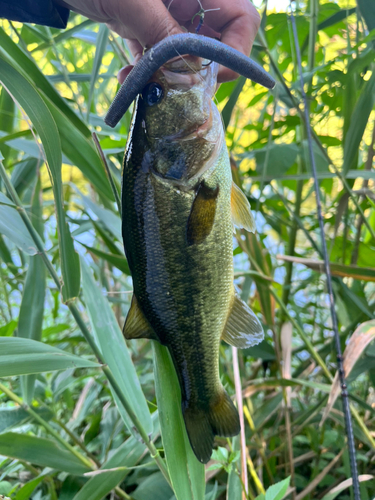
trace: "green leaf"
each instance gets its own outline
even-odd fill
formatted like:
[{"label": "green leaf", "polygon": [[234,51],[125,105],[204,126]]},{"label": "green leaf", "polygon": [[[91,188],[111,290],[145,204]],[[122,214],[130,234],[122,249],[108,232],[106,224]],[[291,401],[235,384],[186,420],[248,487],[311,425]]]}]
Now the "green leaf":
[{"label": "green leaf", "polygon": [[[109,492],[125,479],[125,478],[133,469],[126,469],[136,465],[140,460],[144,454],[146,449],[144,444],[132,436],[116,449],[108,460],[101,466],[102,473],[92,476],[79,492],[75,496],[73,500],[100,500],[106,496]],[[157,412],[153,414],[154,430],[154,437],[156,436],[158,428],[157,421]],[[108,470],[110,469],[118,469],[116,470]]]},{"label": "green leaf", "polygon": [[[0,409],[0,434],[5,430],[15,426],[22,425],[27,421],[31,419],[30,415],[22,408],[12,408],[4,407]],[[52,412],[46,408],[35,408],[34,411],[40,415],[44,420],[50,420],[53,416]]]},{"label": "green leaf", "polygon": [[349,9],[342,9],[330,16],[326,19],[320,23],[318,25],[318,30],[322,30],[335,24],[345,19],[349,16],[356,12],[356,7]]},{"label": "green leaf", "polygon": [[[370,114],[375,104],[375,71],[373,71],[370,78],[363,87],[350,119],[350,124],[345,137],[344,153],[343,174],[345,175],[350,169],[355,158],[358,153],[361,141],[369,119]],[[355,169],[356,165],[353,166]]]},{"label": "green leaf", "polygon": [[80,357],[70,354],[59,349],[33,340],[14,337],[0,337],[0,377],[5,377],[35,373],[39,373],[47,371],[63,370],[69,368],[97,368],[101,366],[98,364]]},{"label": "green leaf", "polygon": [[17,327],[18,322],[15,320],[11,320],[10,322],[0,327],[0,336],[11,336],[14,334],[13,333]]},{"label": "green leaf", "polygon": [[361,13],[367,25],[369,31],[375,29],[375,3],[371,0],[357,0],[357,3]]},{"label": "green leaf", "polygon": [[62,294],[64,303],[78,296],[80,285],[80,272],[78,255],[74,249],[73,242],[64,216],[61,171],[62,160],[60,138],[54,119],[36,89],[30,84],[28,80],[7,63],[0,60],[0,81],[7,87],[27,113],[38,133],[41,139],[44,149],[54,194],[58,228],[60,256],[63,281],[62,286]]},{"label": "green leaf", "polygon": [[[294,144],[272,144],[261,149],[256,150],[253,152],[257,163],[257,172],[261,172],[262,174],[272,176],[275,174],[281,175],[284,173],[295,163],[299,149],[298,145]],[[268,159],[266,164],[267,157]]]},{"label": "green leaf", "polygon": [[[105,208],[101,207],[95,203],[88,197],[83,195],[84,194],[79,193],[84,203],[85,207],[93,212],[96,216],[117,239],[122,243],[121,220],[119,215]],[[78,190],[75,191],[79,192]]]},{"label": "green leaf", "polygon": [[29,481],[24,484],[18,491],[15,497],[15,500],[28,500],[33,492],[37,487],[43,480],[44,478],[50,474],[50,470],[48,468],[47,471],[46,471]]},{"label": "green leaf", "polygon": [[0,455],[26,461],[40,466],[53,468],[67,472],[73,475],[81,475],[90,471],[77,457],[67,450],[61,448],[53,441],[47,439],[29,435],[8,432],[0,435]]},{"label": "green leaf", "polygon": [[10,199],[7,198],[4,194],[0,192],[0,233],[8,237],[16,246],[29,255],[34,255],[38,252],[36,246],[30,235],[28,230],[16,208]]},{"label": "green leaf", "polygon": [[95,55],[91,76],[88,101],[87,102],[87,118],[89,118],[90,110],[96,82],[102,62],[103,57],[105,53],[108,41],[109,31],[108,27],[104,24],[100,24],[99,31],[97,39]]},{"label": "green leaf", "polygon": [[[329,163],[327,159],[322,152],[316,143],[314,141],[313,146],[313,150],[315,161],[317,172],[329,172]],[[306,163],[309,164],[309,148],[307,140],[302,141],[302,152],[303,152]]]},{"label": "green leaf", "polygon": [[92,25],[96,22],[86,18],[86,20],[72,27],[72,28],[61,31],[50,40],[48,42],[44,42],[39,45],[31,50],[31,54],[32,53],[39,50],[43,50],[49,46],[58,44],[60,42],[71,38],[75,33],[80,32]]},{"label": "green leaf", "polygon": [[[236,469],[241,470],[240,457],[235,464],[233,464],[237,466],[235,467],[232,466],[230,470],[228,475],[227,490],[227,497],[226,495],[227,500],[242,500],[242,495],[243,491],[241,481]],[[233,438],[232,447],[233,451],[240,450],[240,438],[241,437],[237,436]]]},{"label": "green leaf", "polygon": [[116,267],[125,274],[130,276],[130,271],[127,260],[125,256],[108,253],[102,251],[92,247],[90,247],[81,243],[88,251],[100,258],[104,259],[112,265]]},{"label": "green leaf", "polygon": [[38,168],[38,160],[34,158],[31,158],[22,162],[15,166],[12,172],[11,181],[15,188],[18,194],[20,195],[35,181],[37,168]]},{"label": "green leaf", "polygon": [[[12,485],[10,482],[6,481],[0,481],[0,495],[6,495],[10,494],[11,491],[13,486]],[[2,497],[1,496],[2,500],[8,500],[8,497]]]},{"label": "green leaf", "polygon": [[290,481],[290,476],[282,481],[277,483],[273,485],[268,488],[265,495],[263,494],[257,497],[256,500],[281,500],[285,497],[284,496],[288,489]]},{"label": "green leaf", "polygon": [[233,91],[232,91],[228,100],[222,112],[222,117],[224,124],[224,130],[228,127],[232,114],[234,108],[241,92],[246,81],[246,77],[240,76]]},{"label": "green leaf", "polygon": [[132,493],[132,497],[135,500],[166,500],[172,498],[173,492],[168,484],[165,479],[161,472],[155,472],[147,477]]},{"label": "green leaf", "polygon": [[4,30],[0,27],[0,50],[3,50],[6,57],[16,64],[19,71],[27,78],[55,104],[64,114],[74,127],[78,129],[84,136],[91,137],[91,133],[89,129],[68,105],[51,84],[35,62],[28,56],[30,55],[24,53],[20,46],[13,42],[12,38],[6,34]]},{"label": "green leaf", "polygon": [[107,177],[103,166],[91,139],[82,134],[78,129],[73,127],[66,115],[52,102],[46,98],[45,101],[55,121],[60,135],[62,150],[69,160],[81,170],[84,175],[95,187],[98,193],[106,199],[114,201],[114,197]]},{"label": "green leaf", "polygon": [[199,500],[203,498],[205,489],[204,466],[196,458],[191,448],[186,432],[181,409],[181,398],[180,389],[174,367],[167,349],[156,342],[153,342],[155,386],[163,444],[167,464],[172,484],[177,500]]},{"label": "green leaf", "polygon": [[[46,269],[43,261],[41,255],[36,255],[29,258],[29,267],[27,271],[19,314],[18,327],[18,337],[27,338],[39,341],[41,340],[46,286]],[[43,237],[43,225],[42,210],[40,196],[40,179],[38,179],[37,185],[33,196],[31,216],[33,224],[41,237]],[[35,377],[34,375],[29,375],[21,378],[22,394],[25,401],[30,405],[33,398]]]},{"label": "green leaf", "polygon": [[[13,130],[15,110],[15,105],[13,100],[9,94],[3,89],[0,96],[0,131],[11,133]],[[11,152],[10,148],[6,145],[0,143],[0,150],[6,160],[4,162],[6,166],[12,161]]]},{"label": "green leaf", "polygon": [[[142,391],[137,374],[123,336],[113,312],[108,301],[104,298],[100,289],[94,280],[90,270],[84,260],[81,260],[82,270],[82,288],[92,329],[97,343],[102,353],[104,362],[108,365],[117,381],[124,395],[133,409],[147,433],[151,435],[152,429],[152,423],[146,400]],[[113,394],[122,416],[130,432],[134,434],[133,424],[114,393]]]}]

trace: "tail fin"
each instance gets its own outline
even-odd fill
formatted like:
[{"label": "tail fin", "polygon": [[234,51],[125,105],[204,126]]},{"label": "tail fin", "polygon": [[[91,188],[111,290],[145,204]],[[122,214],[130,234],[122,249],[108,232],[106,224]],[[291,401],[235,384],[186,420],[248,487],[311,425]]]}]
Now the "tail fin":
[{"label": "tail fin", "polygon": [[210,405],[208,409],[200,409],[202,408],[187,405],[183,411],[184,418],[187,432],[191,446],[198,460],[203,463],[207,463],[211,457],[215,435],[225,436],[228,437],[237,435],[240,431],[240,424],[238,412],[225,390],[223,389]]}]

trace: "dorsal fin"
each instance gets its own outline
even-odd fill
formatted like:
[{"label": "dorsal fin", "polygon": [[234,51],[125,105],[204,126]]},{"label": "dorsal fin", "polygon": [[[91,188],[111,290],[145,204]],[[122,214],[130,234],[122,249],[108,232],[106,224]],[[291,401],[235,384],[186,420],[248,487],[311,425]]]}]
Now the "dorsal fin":
[{"label": "dorsal fin", "polygon": [[123,333],[126,339],[135,339],[144,338],[156,340],[159,340],[151,326],[141,310],[136,299],[135,294],[133,294],[132,299],[131,306],[128,313],[123,330]]},{"label": "dorsal fin", "polygon": [[229,344],[238,348],[248,348],[261,342],[264,338],[264,334],[262,326],[259,320],[255,314],[245,302],[241,300],[238,294],[234,293],[233,303],[222,335],[222,339]]},{"label": "dorsal fin", "polygon": [[196,196],[193,202],[187,225],[187,241],[188,245],[198,244],[203,242],[211,232],[213,225],[216,211],[217,199],[219,191],[219,187],[213,188],[208,187],[204,181],[202,181],[198,188]]},{"label": "dorsal fin", "polygon": [[234,225],[239,228],[243,228],[250,232],[255,232],[256,228],[254,218],[252,214],[250,205],[248,200],[240,188],[233,182],[232,185],[231,196],[231,200],[232,220]]}]

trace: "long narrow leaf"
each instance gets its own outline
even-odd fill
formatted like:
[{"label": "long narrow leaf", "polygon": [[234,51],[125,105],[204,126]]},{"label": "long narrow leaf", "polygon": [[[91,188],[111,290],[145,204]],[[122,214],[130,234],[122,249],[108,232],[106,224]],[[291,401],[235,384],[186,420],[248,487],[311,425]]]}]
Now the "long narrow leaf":
[{"label": "long narrow leaf", "polygon": [[91,133],[87,126],[83,122],[72,110],[51,84],[48,79],[30,57],[24,53],[20,47],[13,41],[11,37],[6,34],[4,30],[0,26],[0,50],[3,50],[6,57],[16,64],[19,70],[35,84],[37,88],[41,91],[61,110],[71,123],[76,128],[86,137],[90,137]]},{"label": "long narrow leaf", "polygon": [[96,368],[101,367],[97,363],[84,359],[43,343],[28,339],[13,337],[0,337],[0,377],[37,373],[48,371],[62,370],[70,368],[81,368],[85,367],[92,368]]},{"label": "long narrow leaf", "polygon": [[354,159],[358,153],[361,141],[369,119],[370,114],[375,104],[375,71],[373,71],[372,75],[368,81],[365,84],[360,95],[350,118],[350,125],[345,137],[343,173],[346,174],[352,165]]},{"label": "long narrow leaf", "polygon": [[[103,356],[103,360],[110,368],[129,403],[148,434],[152,433],[152,423],[150,413],[133,364],[123,336],[113,312],[108,302],[103,296],[99,287],[95,282],[91,273],[86,263],[82,260],[82,283],[83,293],[89,316],[92,329]],[[131,433],[134,433],[133,424],[120,403],[117,401],[122,416]]]},{"label": "long narrow leaf", "polygon": [[95,55],[91,77],[88,100],[87,105],[87,115],[89,116],[92,101],[94,93],[95,86],[104,54],[107,46],[109,34],[109,28],[104,24],[100,24],[99,31],[97,39]]},{"label": "long narrow leaf", "polygon": [[45,153],[55,199],[55,203],[58,226],[59,241],[62,275],[63,279],[62,294],[64,302],[74,298],[79,294],[80,278],[79,258],[74,249],[73,243],[65,217],[63,206],[63,200],[61,170],[62,161],[60,140],[57,128],[52,116],[38,92],[21,74],[5,61],[0,61],[0,80],[3,84],[14,96],[27,113],[41,138]]},{"label": "long narrow leaf", "polygon": [[28,231],[21,217],[13,203],[4,194],[0,192],[0,233],[8,237],[16,246],[29,255],[35,255],[37,252],[37,248]]},{"label": "long narrow leaf", "polygon": [[[46,277],[45,266],[40,255],[30,257],[19,315],[18,328],[18,337],[26,338],[41,341],[46,285]],[[43,237],[43,224],[41,203],[40,196],[40,180],[38,180],[33,199],[32,208],[32,219],[35,227],[41,237]],[[23,399],[30,405],[33,397],[35,377],[34,375],[28,375],[21,378],[21,382]]]},{"label": "long narrow leaf", "polygon": [[74,455],[67,450],[59,448],[55,442],[51,440],[25,434],[9,433],[0,434],[0,454],[9,457],[14,458],[42,466],[55,468],[61,471],[64,471],[74,475],[82,475],[90,470]]},{"label": "long narrow leaf", "polygon": [[204,466],[196,458],[191,448],[186,432],[181,410],[181,395],[176,373],[168,352],[166,348],[155,342],[153,343],[154,361],[155,385],[164,450],[171,480],[177,500],[199,500],[203,498],[205,489],[204,474]]}]

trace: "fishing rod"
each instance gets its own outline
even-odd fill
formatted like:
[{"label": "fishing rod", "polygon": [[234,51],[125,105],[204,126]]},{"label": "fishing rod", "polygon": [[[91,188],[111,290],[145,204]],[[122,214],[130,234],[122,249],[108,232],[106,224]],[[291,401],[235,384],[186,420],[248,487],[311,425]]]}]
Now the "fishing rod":
[{"label": "fishing rod", "polygon": [[292,27],[298,67],[302,98],[304,103],[304,112],[310,163],[314,180],[314,185],[319,226],[321,237],[321,244],[324,263],[330,307],[330,311],[337,355],[337,366],[341,389],[341,395],[343,407],[351,471],[354,496],[355,500],[361,500],[356,459],[356,455],[354,437],[347,387],[343,363],[343,359],[338,328],[338,324],[335,306],[335,301],[332,284],[330,265],[325,237],[320,194],[320,188],[318,179],[312,140],[312,133],[309,112],[309,107],[307,97],[304,89],[304,85],[301,53],[299,45],[297,28],[291,0],[290,1],[290,15]]}]

